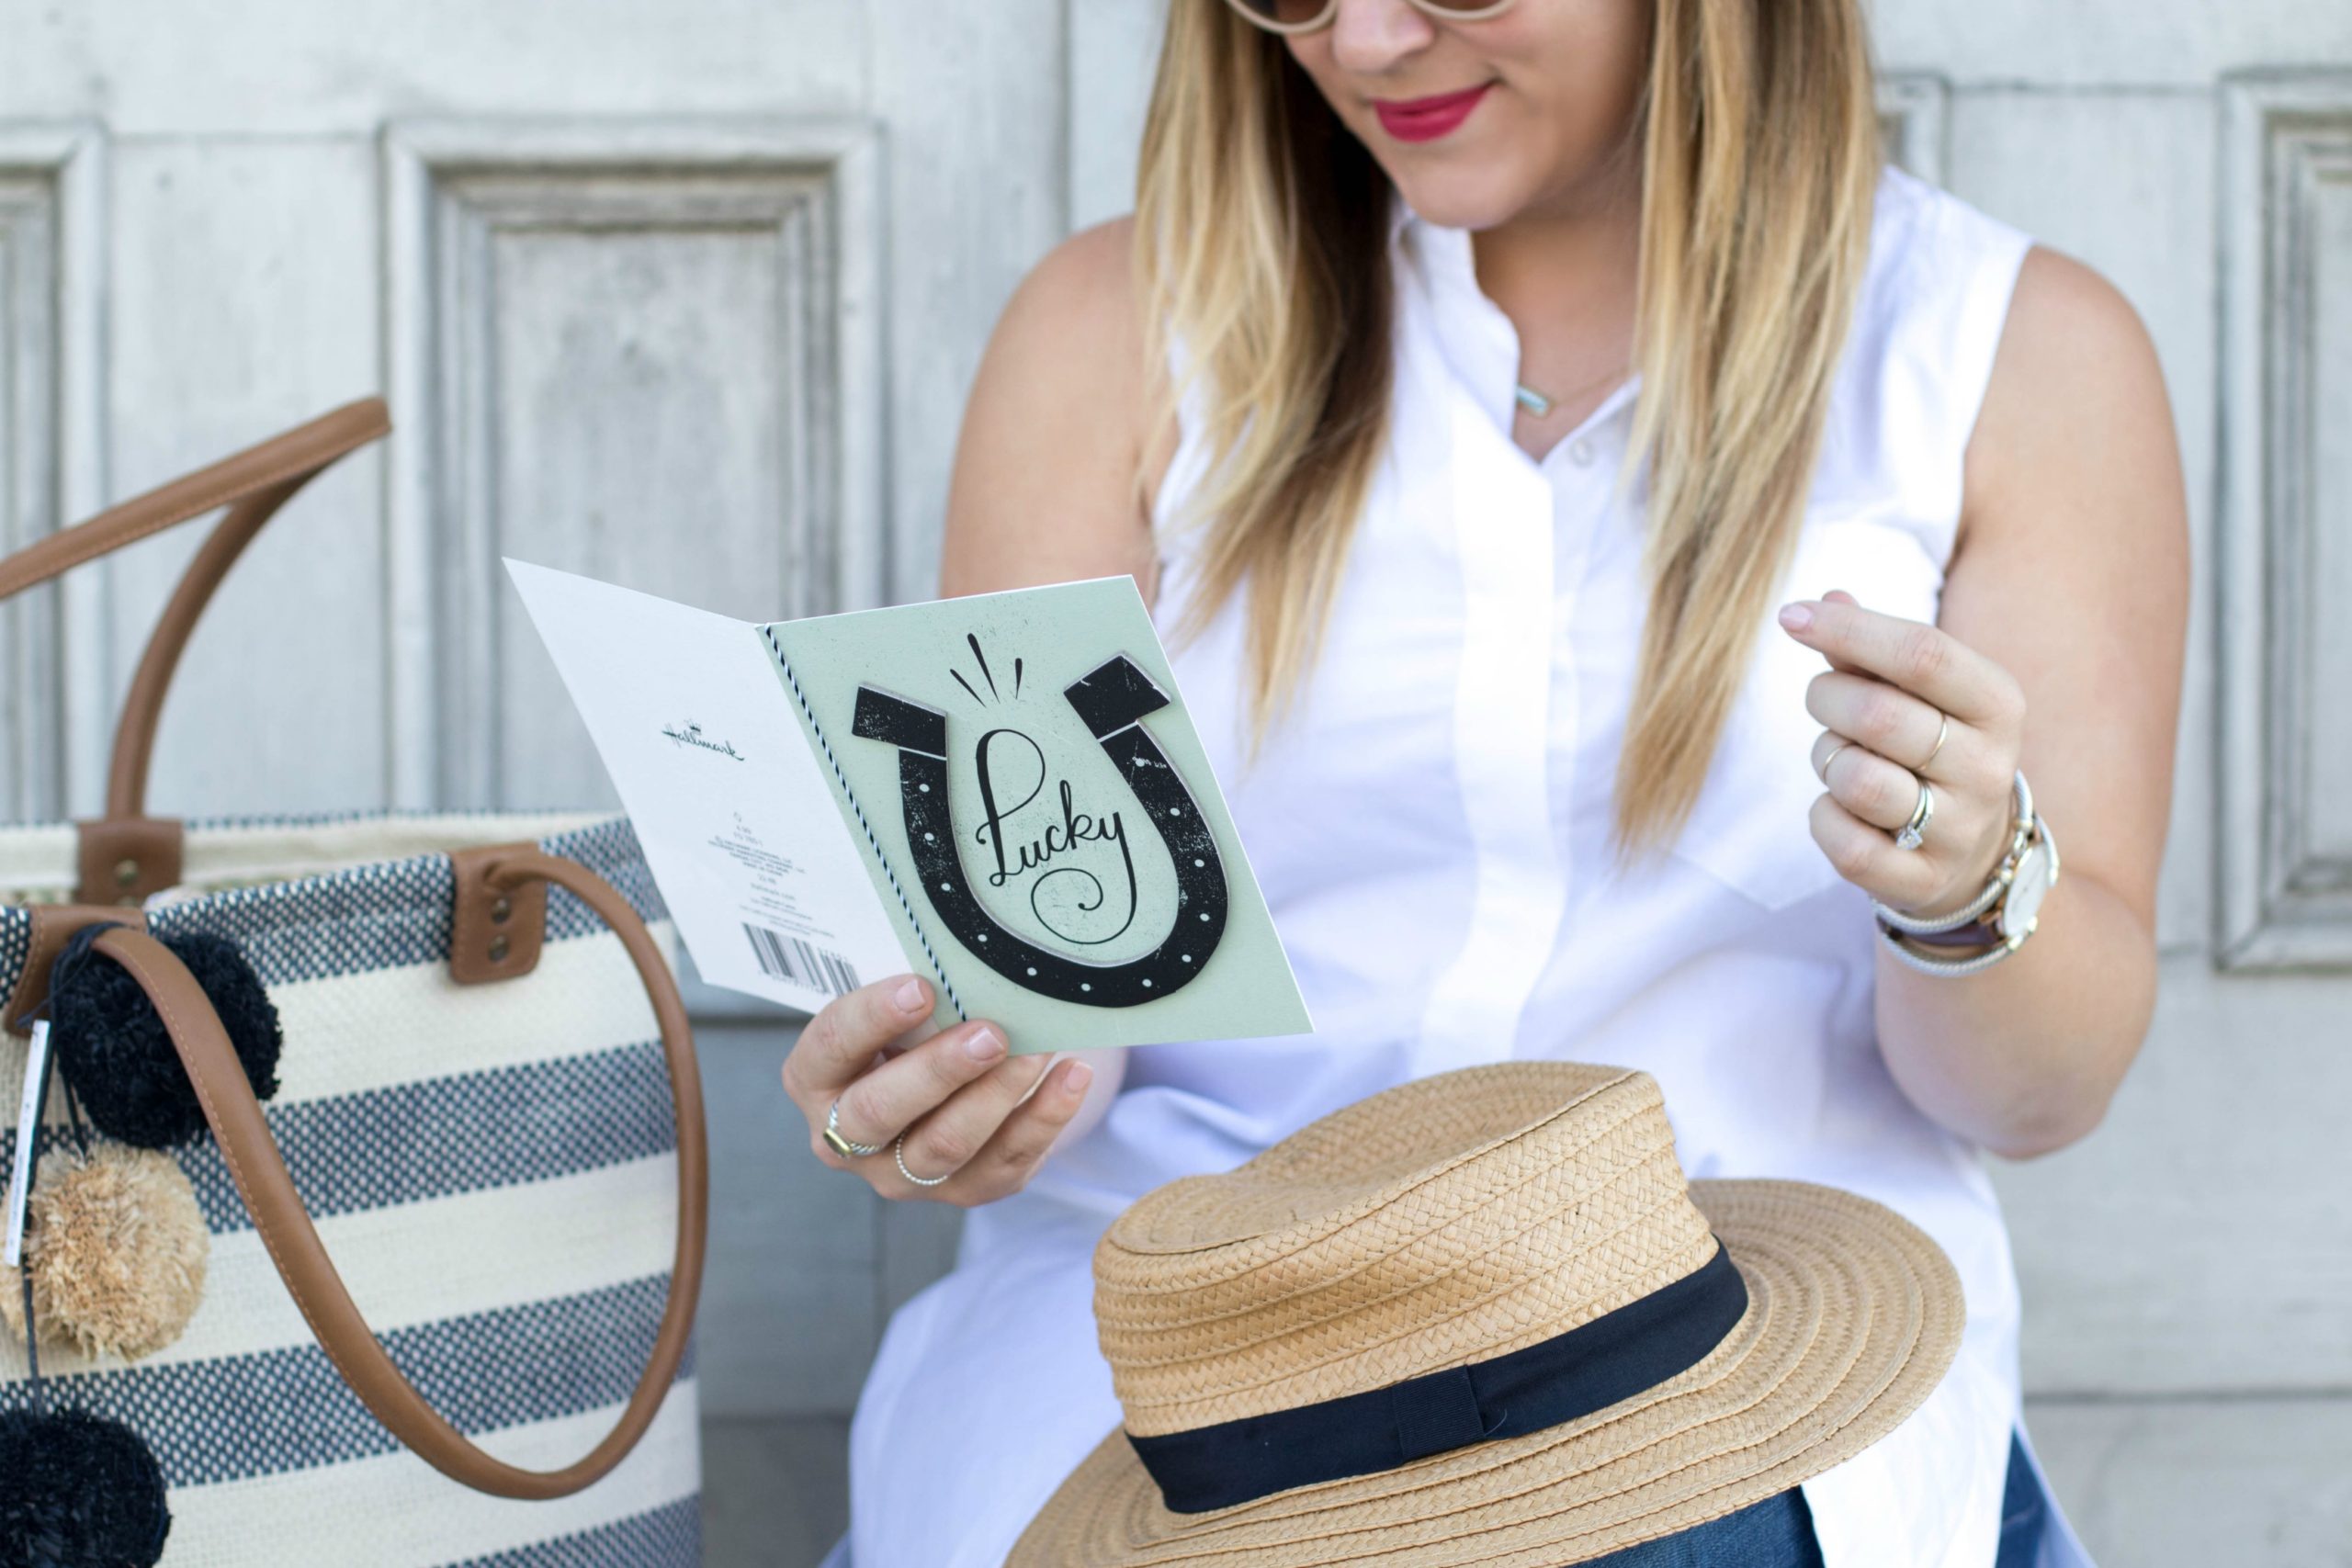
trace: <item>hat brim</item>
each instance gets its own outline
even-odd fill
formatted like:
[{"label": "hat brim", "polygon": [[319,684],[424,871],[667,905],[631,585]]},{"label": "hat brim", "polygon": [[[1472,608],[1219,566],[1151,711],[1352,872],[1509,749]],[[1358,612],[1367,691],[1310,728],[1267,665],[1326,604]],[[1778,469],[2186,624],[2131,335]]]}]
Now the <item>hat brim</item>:
[{"label": "hat brim", "polygon": [[1840,1190],[1798,1181],[1692,1180],[1688,1190],[1740,1270],[1749,1292],[1748,1308],[1723,1343],[1700,1362],[1651,1390],[1572,1423],[1443,1451],[1385,1472],[1301,1486],[1222,1509],[1187,1515],[1170,1511],[1122,1429],[1115,1428],[1073,1470],[1013,1547],[1006,1568],[1157,1568],[1168,1564],[1215,1564],[1218,1568],[1311,1568],[1370,1562],[1398,1568],[1560,1568],[1699,1525],[1765,1499],[1844,1461],[1887,1433],[1927,1398],[1955,1358],[1966,1313],[1957,1272],[1932,1238],[1887,1207]]}]

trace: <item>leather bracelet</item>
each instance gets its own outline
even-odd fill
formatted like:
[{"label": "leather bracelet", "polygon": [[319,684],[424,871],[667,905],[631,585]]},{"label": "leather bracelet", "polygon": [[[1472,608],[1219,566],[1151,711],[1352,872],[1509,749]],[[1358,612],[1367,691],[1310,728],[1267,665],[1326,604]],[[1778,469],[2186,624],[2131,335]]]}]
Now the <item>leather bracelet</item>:
[{"label": "leather bracelet", "polygon": [[1996,932],[1980,919],[1973,919],[1962,926],[1941,931],[1905,933],[1917,944],[1939,948],[1963,949],[1982,946],[2000,940]]},{"label": "leather bracelet", "polygon": [[1898,958],[1911,967],[1922,972],[1945,976],[1959,976],[1979,972],[2007,956],[2015,950],[2009,942],[1999,942],[1963,957],[1947,958],[1927,956],[1916,950],[1916,938],[1880,924],[1876,927],[1881,939]]}]

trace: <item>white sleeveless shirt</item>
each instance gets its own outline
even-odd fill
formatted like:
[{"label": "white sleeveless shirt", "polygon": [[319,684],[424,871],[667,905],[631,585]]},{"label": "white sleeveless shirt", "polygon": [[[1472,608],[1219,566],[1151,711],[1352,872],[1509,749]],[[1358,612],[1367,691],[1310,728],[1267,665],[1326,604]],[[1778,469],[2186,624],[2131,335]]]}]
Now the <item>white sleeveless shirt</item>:
[{"label": "white sleeveless shirt", "polygon": [[[1767,623],[1693,814],[1671,855],[1614,876],[1605,844],[1647,594],[1639,570],[1645,469],[1612,502],[1639,378],[1622,385],[1538,462],[1511,441],[1517,333],[1476,283],[1469,231],[1433,225],[1397,205],[1391,232],[1397,288],[1392,434],[1373,480],[1317,666],[1254,767],[1245,767],[1241,599],[1170,660],[1317,1027],[1312,1035],[1136,1047],[1121,1054],[1124,1081],[1092,1126],[1072,1129],[1023,1191],[968,1213],[956,1268],[894,1314],[853,1419],[851,1551],[855,1568],[992,1568],[1063,1475],[1122,1418],[1091,1325],[1091,1247],[1110,1219],[1146,1190],[1183,1175],[1230,1168],[1314,1119],[1391,1085],[1453,1067],[1514,1057],[1568,1058],[1645,1069],[1659,1080],[1689,1177],[1787,1177],[1841,1186],[1894,1206],[1935,1236],[1959,1269],[1970,1311],[1960,1358],[1928,1402],[1880,1443],[1804,1485],[1827,1568],[1986,1568],[1994,1560],[2009,1435],[2020,1424],[2018,1292],[2003,1217],[1976,1149],[1925,1118],[1892,1082],[1873,1033],[1875,935],[1865,893],[1840,878],[1808,833],[1815,721],[1804,688],[1826,662]],[[1872,610],[1932,622],[1961,506],[1962,462],[2029,236],[1890,164],[1881,174],[1868,267],[1791,574],[1771,604],[1842,587]],[[1189,542],[1169,522],[1204,461],[1194,409],[1155,506],[1163,565],[1154,619],[1168,633],[1191,586]],[[2042,1568],[2088,1562],[2063,1517],[2052,1517]]]}]

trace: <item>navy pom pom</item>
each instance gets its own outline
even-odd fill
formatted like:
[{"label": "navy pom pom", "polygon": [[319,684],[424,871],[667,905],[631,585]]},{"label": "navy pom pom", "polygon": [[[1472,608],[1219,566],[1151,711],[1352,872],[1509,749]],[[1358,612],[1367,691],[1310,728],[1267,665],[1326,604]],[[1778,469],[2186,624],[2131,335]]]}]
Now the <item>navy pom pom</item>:
[{"label": "navy pom pom", "polygon": [[0,1413],[0,1568],[150,1568],[160,1560],[170,1522],[162,1472],[154,1455],[136,1434],[121,1423],[71,1409],[44,1415],[15,1409]]},{"label": "navy pom pom", "polygon": [[[206,1127],[200,1103],[158,1013],[130,972],[92,948],[104,924],[85,927],[68,941],[52,968],[50,998],[52,1043],[58,1066],[97,1129],[127,1144],[160,1150],[183,1143]],[[267,1100],[277,1091],[275,1070],[283,1039],[276,1010],[254,969],[232,941],[201,931],[161,937],[160,942],[190,969],[219,1016],[257,1099]]]}]

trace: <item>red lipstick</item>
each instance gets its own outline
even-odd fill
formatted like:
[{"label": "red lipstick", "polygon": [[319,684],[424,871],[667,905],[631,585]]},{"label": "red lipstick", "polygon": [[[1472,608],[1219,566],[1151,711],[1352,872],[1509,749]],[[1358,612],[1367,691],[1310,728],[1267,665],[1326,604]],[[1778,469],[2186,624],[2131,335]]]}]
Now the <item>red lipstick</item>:
[{"label": "red lipstick", "polygon": [[1405,141],[1427,141],[1448,134],[1462,123],[1494,83],[1490,82],[1464,91],[1409,100],[1373,99],[1373,105],[1383,128],[1392,136]]}]

